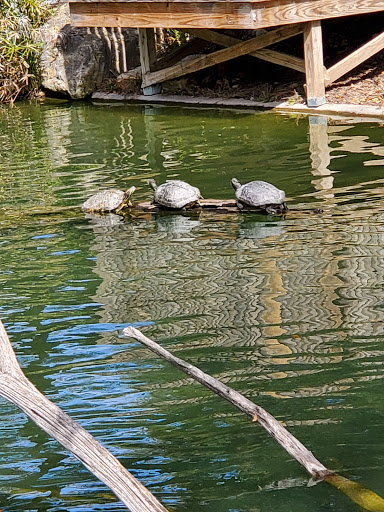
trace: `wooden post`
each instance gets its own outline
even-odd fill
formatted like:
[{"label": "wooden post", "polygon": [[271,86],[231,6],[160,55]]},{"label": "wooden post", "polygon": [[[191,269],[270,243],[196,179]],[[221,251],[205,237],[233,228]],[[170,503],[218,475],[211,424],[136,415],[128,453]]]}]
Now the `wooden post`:
[{"label": "wooden post", "polygon": [[304,35],[304,53],[306,80],[306,84],[307,106],[314,107],[322,105],[326,103],[325,94],[325,76],[323,56],[323,49],[322,38],[321,21],[312,21],[305,24]]},{"label": "wooden post", "polygon": [[41,428],[71,452],[98,478],[108,486],[115,493],[131,512],[167,512],[166,508],[132,475],[121,465],[119,461],[88,432],[57,406],[40,393],[25,376],[19,365],[4,327],[0,320],[0,395],[15,404]]},{"label": "wooden post", "polygon": [[[141,64],[142,74],[143,84],[147,75],[149,75],[156,60],[155,33],[153,28],[138,28],[139,40],[140,60]],[[161,86],[157,84],[151,84],[151,86],[144,86],[143,91],[144,95],[149,95],[158,94],[161,90]]]}]

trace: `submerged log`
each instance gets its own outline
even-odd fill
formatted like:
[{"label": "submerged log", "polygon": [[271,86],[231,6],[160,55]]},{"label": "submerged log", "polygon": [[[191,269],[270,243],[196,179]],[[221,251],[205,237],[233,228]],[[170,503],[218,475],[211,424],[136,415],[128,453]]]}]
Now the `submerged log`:
[{"label": "submerged log", "polygon": [[122,330],[126,336],[136,339],[154,352],[209,389],[229,402],[257,422],[294,458],[315,478],[324,480],[345,494],[353,501],[368,511],[375,512],[384,512],[384,499],[372,491],[359,484],[339,475],[328,469],[316,459],[314,455],[270,414],[238,392],[196,367],[171,353],[133,327],[128,327]]},{"label": "submerged log", "polygon": [[72,453],[99,479],[106,484],[127,507],[132,512],[167,512],[166,508],[130,473],[123,467],[119,461],[88,432],[57,406],[40,393],[30,381],[26,378],[19,365],[7,334],[3,325],[0,320],[0,395],[13,403],[32,419],[35,423]]},{"label": "submerged log", "polygon": [[[241,210],[237,209],[236,200],[230,199],[223,200],[217,199],[205,199],[199,201],[200,206],[196,206],[192,208],[187,209],[188,212],[211,211],[226,213],[232,212],[233,213],[237,213]],[[129,211],[132,211],[157,212],[165,209],[153,204],[150,202],[144,202],[140,203],[134,203]],[[174,209],[175,212],[182,211]]]},{"label": "submerged log", "polygon": [[[221,213],[263,213],[263,210],[259,208],[255,208],[244,206],[241,210],[237,206],[236,200],[232,199],[203,199],[199,201],[199,206],[195,206],[186,210],[186,211],[190,213],[203,211]],[[153,204],[150,202],[143,202],[139,203],[134,203],[132,207],[125,211],[132,214],[136,211],[154,213],[161,211],[165,211],[165,209]],[[309,213],[316,213],[314,214],[322,213],[322,209],[317,208],[311,209],[289,209],[282,214],[276,214],[276,216],[287,215],[291,212],[308,214]],[[177,212],[184,211],[175,209],[171,211]]]}]

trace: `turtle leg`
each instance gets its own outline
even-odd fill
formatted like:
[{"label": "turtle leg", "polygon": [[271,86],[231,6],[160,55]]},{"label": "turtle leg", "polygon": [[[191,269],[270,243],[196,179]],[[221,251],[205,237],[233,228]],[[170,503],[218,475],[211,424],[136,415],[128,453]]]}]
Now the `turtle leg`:
[{"label": "turtle leg", "polygon": [[115,215],[116,214],[120,214],[122,211],[126,206],[126,204],[122,203],[118,208],[114,210]]},{"label": "turtle leg", "polygon": [[285,204],[285,203],[281,204],[276,204],[266,205],[265,208],[266,213],[270,215],[277,215],[285,213],[288,209]]},{"label": "turtle leg", "polygon": [[114,212],[115,214],[119,214],[124,210],[131,207],[132,205],[131,201],[128,199],[126,200],[124,200],[120,205]]},{"label": "turtle leg", "polygon": [[265,206],[265,212],[270,215],[275,215],[279,213],[279,212],[275,205],[269,205]]},{"label": "turtle leg", "polygon": [[200,204],[198,200],[194,201],[192,201],[192,202],[186,205],[181,209],[184,210],[188,210],[193,208],[197,206],[198,207],[200,207]]}]

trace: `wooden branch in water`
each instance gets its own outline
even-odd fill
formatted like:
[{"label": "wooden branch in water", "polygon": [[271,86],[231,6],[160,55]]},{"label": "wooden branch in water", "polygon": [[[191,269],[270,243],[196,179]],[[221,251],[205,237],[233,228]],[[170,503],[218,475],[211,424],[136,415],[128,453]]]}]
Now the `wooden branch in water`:
[{"label": "wooden branch in water", "polygon": [[0,395],[15,404],[32,419],[35,423],[77,457],[92,473],[109,487],[132,512],[167,512],[166,508],[132,475],[122,466],[118,460],[89,433],[69,416],[38,391],[30,381],[26,378],[19,365],[4,326],[0,320]]},{"label": "wooden branch in water", "polygon": [[126,336],[131,337],[142,343],[155,353],[162,357],[218,395],[225,399],[256,421],[294,458],[315,478],[323,479],[346,495],[353,501],[369,512],[384,512],[384,499],[369,489],[364,487],[359,484],[337,474],[331,471],[315,458],[313,454],[303,445],[272,416],[266,411],[239,393],[193,365],[175,356],[155,342],[145,336],[138,330],[133,327],[127,327],[122,331]]},{"label": "wooden branch in water", "polygon": [[134,338],[142,343],[155,353],[168,361],[188,375],[192,377],[203,385],[229,402],[256,421],[294,458],[313,476],[321,479],[333,473],[319,462],[309,450],[303,445],[271,415],[265,410],[248,399],[238,392],[191,364],[175,356],[155,342],[145,336],[138,330],[133,327],[128,327],[123,330],[124,335]]},{"label": "wooden branch in water", "polygon": [[[198,206],[185,210],[191,212],[197,212],[201,211],[205,212],[226,213],[253,213],[257,212],[262,213],[263,209],[252,207],[247,207],[246,205],[241,209],[238,208],[235,199],[201,199]],[[150,202],[141,202],[139,203],[134,203],[133,206],[126,210],[126,212],[146,212],[153,213],[161,210],[160,206],[155,205]],[[283,214],[286,215],[290,212],[309,214],[310,213],[316,213],[314,214],[322,213],[322,210],[318,208],[306,209],[289,209]],[[173,212],[183,211],[174,209]],[[281,214],[277,214],[277,216],[281,216]]]},{"label": "wooden branch in water", "polygon": [[[188,210],[191,211],[197,211],[201,210],[208,211],[214,211],[220,213],[238,213],[239,211],[236,204],[236,200],[232,199],[226,199],[222,200],[218,199],[205,199],[199,201],[200,207],[197,206]],[[160,208],[150,202],[142,202],[140,203],[134,203],[130,210],[131,211],[158,212]]]}]

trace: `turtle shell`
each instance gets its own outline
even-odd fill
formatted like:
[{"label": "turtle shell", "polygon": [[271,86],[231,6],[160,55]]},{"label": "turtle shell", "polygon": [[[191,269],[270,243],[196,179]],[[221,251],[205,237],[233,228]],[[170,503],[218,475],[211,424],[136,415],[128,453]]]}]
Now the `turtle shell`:
[{"label": "turtle shell", "polygon": [[121,190],[115,189],[110,189],[108,190],[101,191],[92,196],[81,205],[81,210],[85,212],[112,212],[118,209],[123,201],[124,200],[125,192]]},{"label": "turtle shell", "polygon": [[155,189],[154,198],[154,203],[161,205],[168,208],[180,209],[197,202],[201,197],[199,189],[181,180],[170,180],[165,183],[160,185]]},{"label": "turtle shell", "polygon": [[237,200],[244,204],[255,207],[262,207],[268,205],[277,205],[285,203],[285,194],[284,192],[268,182],[256,180],[237,187],[235,193]]}]

